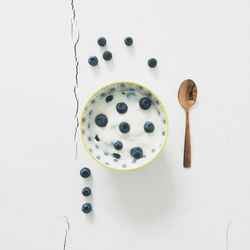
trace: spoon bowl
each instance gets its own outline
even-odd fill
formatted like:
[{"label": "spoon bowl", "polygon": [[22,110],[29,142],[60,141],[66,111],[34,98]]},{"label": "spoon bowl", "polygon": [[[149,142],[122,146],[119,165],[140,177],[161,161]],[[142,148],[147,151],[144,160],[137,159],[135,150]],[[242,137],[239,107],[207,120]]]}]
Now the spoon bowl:
[{"label": "spoon bowl", "polygon": [[180,86],[178,93],[178,98],[181,105],[185,110],[186,111],[188,111],[191,107],[196,101],[197,97],[197,87],[193,80],[188,79],[184,81],[183,81],[181,85]]}]

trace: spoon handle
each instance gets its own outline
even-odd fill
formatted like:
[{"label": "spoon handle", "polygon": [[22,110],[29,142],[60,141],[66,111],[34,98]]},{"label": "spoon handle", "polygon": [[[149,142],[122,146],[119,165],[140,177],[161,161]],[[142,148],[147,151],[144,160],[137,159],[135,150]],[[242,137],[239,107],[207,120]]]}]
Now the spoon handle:
[{"label": "spoon handle", "polygon": [[191,144],[190,133],[189,116],[189,111],[186,111],[186,120],[185,137],[184,151],[184,155],[183,164],[184,168],[190,168],[191,166]]}]

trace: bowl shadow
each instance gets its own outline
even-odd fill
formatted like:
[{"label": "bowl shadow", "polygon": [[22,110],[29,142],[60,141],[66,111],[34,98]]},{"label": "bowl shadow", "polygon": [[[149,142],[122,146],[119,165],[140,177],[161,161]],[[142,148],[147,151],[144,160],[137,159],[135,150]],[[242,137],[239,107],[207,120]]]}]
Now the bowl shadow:
[{"label": "bowl shadow", "polygon": [[144,168],[126,172],[112,171],[109,180],[110,185],[113,185],[113,192],[116,204],[121,212],[130,219],[136,221],[146,223],[153,221],[159,220],[166,216],[169,216],[174,206],[174,187],[171,176],[171,169],[163,153],[157,159],[148,166]]}]

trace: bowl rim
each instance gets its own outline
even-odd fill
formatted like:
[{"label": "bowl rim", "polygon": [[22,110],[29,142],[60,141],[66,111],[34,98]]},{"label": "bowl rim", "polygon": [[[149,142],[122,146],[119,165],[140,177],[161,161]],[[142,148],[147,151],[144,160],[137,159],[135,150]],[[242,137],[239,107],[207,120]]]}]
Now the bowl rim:
[{"label": "bowl rim", "polygon": [[[141,84],[129,81],[117,81],[119,82],[115,82],[109,83],[99,88],[95,91],[90,96],[87,100],[80,114],[80,128],[79,126],[81,140],[84,147],[90,156],[97,162],[101,165],[107,168],[112,170],[125,172],[134,170],[142,168],[147,166],[157,158],[166,144],[168,138],[169,128],[168,113],[162,101],[158,95],[157,95],[150,89],[143,84]],[[139,87],[142,87],[147,90],[147,91],[158,99],[162,109],[165,115],[166,122],[165,127],[166,125],[166,132],[163,143],[162,144],[158,151],[154,156],[154,157],[145,163],[141,165],[137,166],[133,168],[120,168],[120,169],[107,165],[103,162],[97,159],[88,148],[85,142],[82,132],[82,121],[84,116],[84,112],[86,108],[89,104],[92,98],[99,92],[113,85],[123,84],[122,83],[133,85],[135,85]]]}]

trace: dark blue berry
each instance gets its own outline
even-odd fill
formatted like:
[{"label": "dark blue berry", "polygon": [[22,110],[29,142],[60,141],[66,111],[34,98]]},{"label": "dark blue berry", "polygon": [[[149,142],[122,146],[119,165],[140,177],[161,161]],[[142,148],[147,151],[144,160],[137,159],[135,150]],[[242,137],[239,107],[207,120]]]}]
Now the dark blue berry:
[{"label": "dark blue berry", "polygon": [[112,53],[109,51],[105,51],[103,54],[103,59],[107,61],[110,61],[112,58]]},{"label": "dark blue berry", "polygon": [[116,150],[121,150],[123,147],[123,143],[120,141],[116,141],[113,145]]},{"label": "dark blue berry", "polygon": [[114,153],[113,152],[113,157],[117,159],[119,159],[121,157],[120,154]]},{"label": "dark blue berry", "polygon": [[87,203],[83,204],[82,208],[82,212],[88,214],[86,213],[90,213],[92,211],[92,207],[90,203]]},{"label": "dark blue berry", "polygon": [[131,156],[135,158],[135,159],[139,159],[143,157],[143,150],[139,147],[135,147],[131,149],[130,152]]},{"label": "dark blue berry", "polygon": [[82,195],[85,196],[90,196],[91,194],[91,189],[88,187],[84,187],[82,190]]},{"label": "dark blue berry", "polygon": [[128,108],[126,104],[127,103],[121,102],[116,105],[116,109],[118,113],[123,114],[127,112]]},{"label": "dark blue berry", "polygon": [[110,95],[106,97],[106,101],[107,103],[112,101],[113,99],[113,95]]},{"label": "dark blue berry", "polygon": [[105,46],[107,42],[105,37],[100,37],[97,42],[100,47],[101,45],[101,47]]},{"label": "dark blue berry", "polygon": [[89,168],[85,167],[80,170],[80,175],[84,178],[88,178],[91,174],[91,172]]},{"label": "dark blue berry", "polygon": [[145,110],[149,109],[152,103],[152,102],[149,98],[145,97],[144,97],[140,99],[139,104],[141,108],[141,109]]},{"label": "dark blue berry", "polygon": [[98,135],[96,135],[95,138],[96,141],[100,141],[100,139]]},{"label": "dark blue berry", "polygon": [[156,67],[157,63],[157,60],[154,58],[152,58],[148,60],[148,66],[152,68]]},{"label": "dark blue berry", "polygon": [[93,56],[89,57],[88,61],[91,66],[96,66],[98,63],[98,58],[96,56]]},{"label": "dark blue berry", "polygon": [[144,128],[145,132],[146,132],[150,133],[154,131],[154,127],[155,128],[153,123],[151,122],[147,122],[144,124]]},{"label": "dark blue berry", "polygon": [[133,38],[131,37],[127,37],[124,39],[124,43],[128,46],[131,46],[133,43]]},{"label": "dark blue berry", "polygon": [[103,114],[98,114],[95,118],[95,122],[97,126],[101,127],[105,127],[107,125],[108,121],[107,116]]},{"label": "dark blue berry", "polygon": [[122,133],[128,133],[130,129],[130,125],[126,122],[122,122],[121,124],[120,122],[119,128]]}]

